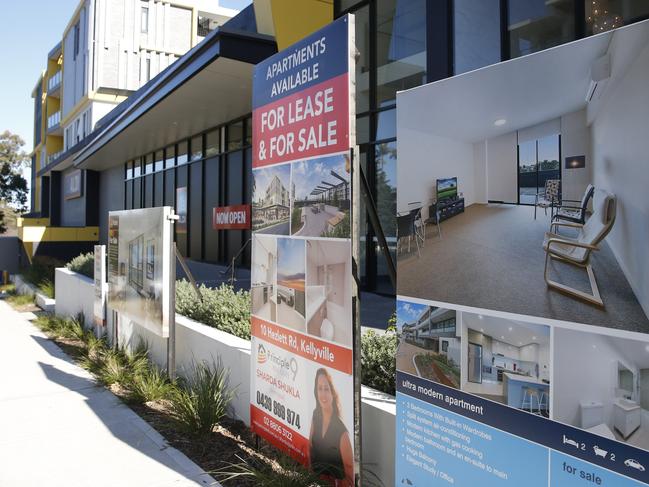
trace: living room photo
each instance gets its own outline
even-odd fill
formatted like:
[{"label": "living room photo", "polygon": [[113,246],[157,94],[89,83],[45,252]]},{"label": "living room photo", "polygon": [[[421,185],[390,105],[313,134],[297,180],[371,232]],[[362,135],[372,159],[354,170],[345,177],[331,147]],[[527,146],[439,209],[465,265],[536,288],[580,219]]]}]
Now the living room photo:
[{"label": "living room photo", "polygon": [[649,260],[646,255],[649,238],[649,138],[646,131],[649,108],[649,20],[636,24],[399,93],[397,100],[398,165],[397,228],[398,295],[558,320],[649,333]]}]

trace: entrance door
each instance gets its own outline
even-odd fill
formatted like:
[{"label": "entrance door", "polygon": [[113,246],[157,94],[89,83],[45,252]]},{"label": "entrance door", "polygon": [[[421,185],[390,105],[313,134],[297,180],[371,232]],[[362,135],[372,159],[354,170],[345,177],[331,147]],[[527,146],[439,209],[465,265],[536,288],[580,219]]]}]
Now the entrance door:
[{"label": "entrance door", "polygon": [[560,135],[556,134],[537,139],[525,141],[518,144],[518,204],[534,205],[536,194],[542,192],[548,179],[561,179],[560,162]]},{"label": "entrance door", "polygon": [[469,343],[468,348],[468,381],[476,383],[482,383],[482,346],[474,343]]}]

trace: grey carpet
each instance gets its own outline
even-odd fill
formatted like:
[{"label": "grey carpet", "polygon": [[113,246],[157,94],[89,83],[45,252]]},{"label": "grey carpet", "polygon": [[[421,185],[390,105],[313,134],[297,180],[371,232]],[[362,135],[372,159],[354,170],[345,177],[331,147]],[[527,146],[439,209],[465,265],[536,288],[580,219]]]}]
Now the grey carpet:
[{"label": "grey carpet", "polygon": [[[533,220],[533,207],[490,204],[471,206],[463,213],[441,223],[442,239],[437,238],[436,228],[428,226],[426,243],[419,258],[415,252],[398,255],[398,294],[462,305],[640,332],[649,332],[649,320],[642,309],[608,245],[604,243],[600,251],[593,253],[591,261],[605,306],[604,310],[547,288],[543,276],[545,253],[542,247],[544,233],[549,230],[549,218],[540,210],[537,221]],[[586,270],[554,260],[550,275],[552,279],[584,291],[590,291]]]}]

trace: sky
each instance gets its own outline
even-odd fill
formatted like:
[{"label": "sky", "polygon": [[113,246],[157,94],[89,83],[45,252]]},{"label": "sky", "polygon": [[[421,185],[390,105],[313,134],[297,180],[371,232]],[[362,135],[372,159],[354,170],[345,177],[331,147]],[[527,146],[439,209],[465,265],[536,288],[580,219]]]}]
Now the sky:
[{"label": "sky", "polygon": [[305,240],[300,239],[278,238],[277,241],[278,265],[277,271],[278,279],[284,279],[294,277],[299,274],[303,280],[304,279],[306,263],[305,262]]},{"label": "sky", "polygon": [[253,201],[259,202],[265,198],[266,191],[274,176],[277,175],[286,190],[290,190],[290,164],[285,164],[261,169],[255,169],[253,172],[253,176],[255,180],[255,193],[253,196]]},{"label": "sky", "polygon": [[411,323],[420,317],[427,306],[415,303],[404,301],[397,300],[397,328],[400,330],[405,323]]},{"label": "sky", "polygon": [[[7,130],[20,135],[26,142],[24,150],[29,153],[33,148],[33,101],[31,94],[40,73],[46,66],[48,52],[62,39],[63,32],[80,0],[0,0],[0,10],[3,21],[0,31],[0,52],[3,63],[3,73],[0,80],[0,132]],[[250,4],[252,0],[221,0],[220,5],[224,7],[240,9]]]},{"label": "sky", "polygon": [[295,185],[295,196],[297,200],[302,200],[307,198],[314,189],[324,181],[334,184],[340,183],[340,180],[331,175],[331,170],[333,170],[342,177],[349,180],[350,175],[346,170],[346,163],[343,155],[336,155],[295,163],[293,171],[293,182]]}]

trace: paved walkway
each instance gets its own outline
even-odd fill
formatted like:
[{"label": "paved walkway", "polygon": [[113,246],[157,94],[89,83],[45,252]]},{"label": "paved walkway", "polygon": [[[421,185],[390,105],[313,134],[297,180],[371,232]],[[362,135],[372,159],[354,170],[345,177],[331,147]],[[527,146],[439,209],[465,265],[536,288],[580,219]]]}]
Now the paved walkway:
[{"label": "paved walkway", "polygon": [[2,346],[0,357],[0,486],[105,487],[190,487],[217,485],[212,478],[180,452],[169,446],[159,434],[111,393],[95,384],[88,373],[77,366],[20,313],[13,310],[7,303],[0,301],[0,342]]}]

